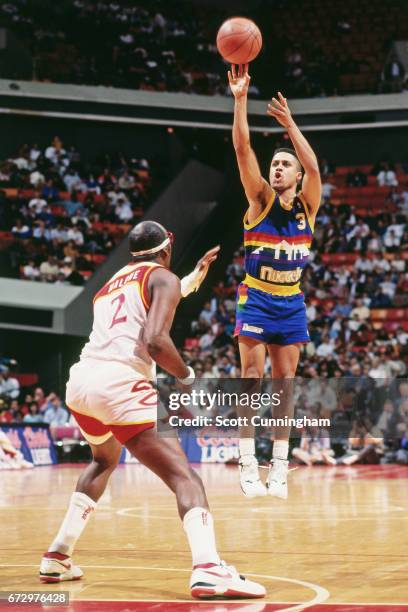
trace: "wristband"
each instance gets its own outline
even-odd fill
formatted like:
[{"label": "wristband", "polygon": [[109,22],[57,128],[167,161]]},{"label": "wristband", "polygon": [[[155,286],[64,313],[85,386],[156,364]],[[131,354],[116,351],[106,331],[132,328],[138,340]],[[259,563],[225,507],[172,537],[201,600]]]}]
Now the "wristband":
[{"label": "wristband", "polygon": [[180,378],[177,379],[180,384],[190,386],[194,384],[195,380],[195,373],[192,367],[188,366],[187,366],[189,373],[186,377],[182,379]]},{"label": "wristband", "polygon": [[198,290],[199,285],[200,271],[197,267],[191,273],[181,279],[181,293],[183,298],[187,297],[191,293]]}]

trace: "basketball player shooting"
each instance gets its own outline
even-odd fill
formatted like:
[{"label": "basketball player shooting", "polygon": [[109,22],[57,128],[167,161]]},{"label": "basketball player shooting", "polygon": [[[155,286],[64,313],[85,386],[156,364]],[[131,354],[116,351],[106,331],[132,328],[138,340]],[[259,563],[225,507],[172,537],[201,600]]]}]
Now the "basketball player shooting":
[{"label": "basketball player shooting", "polygon": [[93,459],[81,475],[58,533],[40,563],[40,580],[49,583],[80,579],[84,572],[71,561],[74,547],[95,509],[120,458],[123,445],[143,464],[159,476],[176,496],[178,509],[191,550],[193,567],[190,583],[192,597],[207,598],[214,596],[261,597],[265,595],[264,587],[241,576],[235,569],[221,561],[216,548],[213,523],[202,481],[190,467],[177,437],[165,438],[156,436],[157,394],[151,383],[155,378],[156,363],[186,386],[194,382],[194,371],[184,363],[169,334],[179,300],[198,288],[220,248],[214,247],[201,258],[193,272],[181,280],[169,270],[173,237],[158,223],[147,221],[139,224],[131,231],[129,240],[132,261],[117,272],[95,296],[93,329],[77,363],[72,366],[66,392],[66,402],[91,448]]},{"label": "basketball player shooting", "polygon": [[[302,273],[307,263],[314,230],[314,225],[321,197],[321,182],[318,162],[315,154],[293,119],[285,97],[281,93],[268,104],[267,113],[286,129],[294,148],[277,149],[272,156],[268,181],[262,177],[256,156],[251,146],[247,114],[247,96],[250,80],[247,63],[236,68],[233,64],[228,74],[230,87],[235,99],[233,131],[233,140],[241,179],[248,202],[248,208],[244,217],[245,277],[238,289],[235,334],[238,338],[243,378],[259,380],[263,378],[266,353],[265,346],[269,353],[273,379],[285,380],[286,385],[279,416],[294,416],[290,382],[295,377],[301,346],[309,341],[304,297],[300,287]],[[276,427],[274,434],[273,454],[265,487],[260,479],[253,436],[240,438],[240,484],[245,495],[251,497],[268,494],[287,499],[288,443],[291,427]]]}]

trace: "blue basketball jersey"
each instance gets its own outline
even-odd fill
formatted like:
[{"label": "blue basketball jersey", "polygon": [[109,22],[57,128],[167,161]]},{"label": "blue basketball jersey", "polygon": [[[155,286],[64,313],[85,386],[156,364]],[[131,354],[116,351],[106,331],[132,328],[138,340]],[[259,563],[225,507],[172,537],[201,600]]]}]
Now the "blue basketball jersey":
[{"label": "blue basketball jersey", "polygon": [[249,287],[261,290],[274,295],[283,296],[295,295],[301,292],[300,285],[301,276],[309,258],[309,250],[312,242],[314,227],[305,200],[300,192],[289,205],[284,205],[274,191],[271,199],[267,206],[252,224],[247,221],[248,211],[244,217],[245,277],[243,284]]}]

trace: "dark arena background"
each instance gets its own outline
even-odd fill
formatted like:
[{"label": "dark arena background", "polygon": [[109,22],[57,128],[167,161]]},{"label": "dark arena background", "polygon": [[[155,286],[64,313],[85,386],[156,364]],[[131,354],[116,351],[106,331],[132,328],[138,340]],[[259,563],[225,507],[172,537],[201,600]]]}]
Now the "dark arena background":
[{"label": "dark arena background", "polygon": [[[67,593],[72,612],[136,610],[223,610],[408,611],[408,3],[402,0],[235,0],[127,0],[12,0],[0,3],[0,477],[0,610],[54,609],[56,603],[12,603],[10,593]],[[290,441],[289,499],[245,499],[239,488],[237,440],[203,431],[181,439],[187,458],[203,480],[214,519],[219,550],[244,574],[266,586],[265,599],[195,603],[189,595],[190,553],[173,497],[162,482],[125,451],[73,556],[85,573],[83,580],[47,585],[38,581],[40,559],[59,527],[79,474],[92,454],[65,402],[65,384],[92,327],[92,298],[114,273],[129,261],[128,233],[140,220],[156,220],[175,235],[171,269],[182,278],[208,249],[218,244],[222,249],[199,290],[180,302],[171,334],[186,364],[193,366],[197,379],[239,379],[242,372],[234,330],[237,287],[244,277],[243,218],[247,206],[232,141],[234,102],[228,84],[229,64],[217,53],[216,34],[223,21],[238,14],[254,20],[262,32],[263,48],[251,65],[248,111],[252,145],[266,179],[274,149],[291,145],[286,132],[266,111],[268,101],[282,90],[297,123],[318,156],[323,190],[309,261],[302,281],[311,343],[302,348],[297,374],[303,385],[296,410],[308,409],[315,417],[351,415],[343,436],[325,435],[333,460],[329,466],[299,452],[301,432]],[[257,459],[267,468],[274,435],[264,428],[256,437]],[[344,381],[346,390],[338,402],[330,386],[333,380]],[[266,359],[265,378],[271,377],[271,363]]]}]

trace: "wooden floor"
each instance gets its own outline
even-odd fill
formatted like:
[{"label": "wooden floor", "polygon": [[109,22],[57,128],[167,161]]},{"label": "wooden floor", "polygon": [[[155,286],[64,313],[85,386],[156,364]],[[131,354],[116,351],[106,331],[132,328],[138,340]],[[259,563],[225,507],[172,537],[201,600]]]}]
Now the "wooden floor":
[{"label": "wooden floor", "polygon": [[[218,465],[196,466],[206,486],[215,521],[219,549],[227,562],[236,565],[240,572],[262,582],[268,590],[266,601],[249,604],[182,604],[190,601],[188,586],[191,562],[186,540],[176,512],[173,497],[157,478],[140,465],[128,465],[119,467],[77,547],[74,559],[85,570],[85,579],[75,583],[53,586],[52,590],[68,590],[74,602],[70,609],[75,611],[159,609],[174,610],[240,610],[247,612],[266,610],[407,610],[408,594],[408,467],[380,466],[353,468],[300,468],[290,473],[290,496],[287,502],[271,498],[247,501],[241,494],[237,482],[237,468]],[[4,471],[0,473],[0,590],[32,591],[47,590],[37,580],[39,558],[57,531],[81,466],[38,467],[32,471]],[[152,607],[148,602],[165,602]],[[145,602],[142,606],[125,602]]]}]

